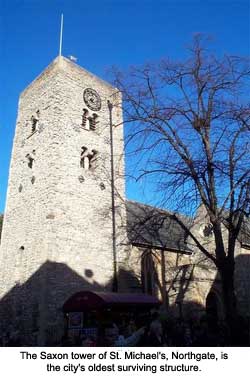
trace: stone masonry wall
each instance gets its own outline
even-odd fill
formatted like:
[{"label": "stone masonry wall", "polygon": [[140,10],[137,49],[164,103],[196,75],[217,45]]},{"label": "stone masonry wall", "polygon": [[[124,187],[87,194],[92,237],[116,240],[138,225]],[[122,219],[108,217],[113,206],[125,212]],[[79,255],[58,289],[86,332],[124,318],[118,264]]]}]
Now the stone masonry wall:
[{"label": "stone masonry wall", "polygon": [[[214,264],[203,255],[194,244],[193,240],[188,238],[187,241],[187,247],[194,252],[190,255],[175,251],[167,250],[164,252],[165,258],[165,279],[169,308],[169,312],[178,317],[181,315],[187,318],[199,318],[205,313],[207,296],[211,291],[216,298],[218,317],[224,319],[223,299],[222,288],[219,274]],[[250,309],[250,277],[249,273],[250,263],[250,250],[242,247],[237,241],[235,253],[235,268],[234,281],[238,313],[243,316],[249,317]],[[213,235],[205,230],[209,224],[205,211],[201,206],[198,211],[191,231],[199,241],[212,254],[215,248]],[[141,262],[142,256],[146,249],[142,247],[131,247],[129,254],[129,260],[131,267],[134,271],[140,284],[142,272],[141,269]],[[151,252],[159,257],[153,257],[155,264],[155,268],[153,272],[157,271],[158,278],[162,286],[161,273],[161,251],[153,248]],[[223,227],[223,235],[225,247],[227,246],[228,233],[226,227]],[[161,299],[162,297],[159,287],[155,293]]]},{"label": "stone masonry wall", "polygon": [[[59,56],[20,96],[17,124],[10,169],[7,202],[1,247],[0,272],[1,299],[0,306],[4,318],[9,317],[10,331],[17,330],[23,334],[25,344],[42,344],[56,342],[63,334],[63,325],[62,304],[75,292],[86,289],[103,290],[111,290],[113,273],[110,162],[110,148],[108,100],[114,103],[113,116],[114,124],[122,124],[121,97],[113,87],[64,58]],[[126,231],[122,223],[126,221],[124,206],[123,130],[122,125],[113,128],[114,136],[115,183],[116,191],[117,223],[117,246],[118,264],[122,269],[126,256]],[[102,102],[101,110],[97,112],[98,116],[97,131],[87,130],[81,126],[83,110],[86,106],[83,100],[83,90],[89,87],[99,92]],[[80,164],[82,147],[98,150],[96,165],[93,170],[84,169]],[[39,118],[36,131],[32,134],[32,118],[35,114],[39,109]],[[28,165],[29,157],[33,159],[32,169]]]}]

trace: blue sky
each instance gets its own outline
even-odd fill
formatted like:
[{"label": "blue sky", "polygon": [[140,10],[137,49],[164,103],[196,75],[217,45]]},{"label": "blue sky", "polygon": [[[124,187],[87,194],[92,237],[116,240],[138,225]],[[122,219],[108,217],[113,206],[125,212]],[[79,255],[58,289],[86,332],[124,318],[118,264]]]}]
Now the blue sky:
[{"label": "blue sky", "polygon": [[[250,49],[250,6],[248,0],[240,0],[236,1],[224,0],[185,0],[139,0],[129,1],[109,0],[83,1],[75,0],[60,1],[54,0],[0,0],[0,104],[0,212],[4,211],[9,165],[17,112],[18,97],[20,92],[58,55],[60,13],[64,13],[64,27],[63,56],[71,55],[78,56],[78,63],[82,66],[103,78],[107,80],[107,71],[110,66],[115,65],[123,69],[129,66],[159,59],[165,56],[180,58],[185,54],[185,48],[191,40],[193,33],[200,32],[206,33],[212,36],[214,40],[214,49],[219,54],[249,55]],[[144,193],[140,185],[127,181],[127,196],[131,199],[150,202],[150,196],[149,191]]]}]

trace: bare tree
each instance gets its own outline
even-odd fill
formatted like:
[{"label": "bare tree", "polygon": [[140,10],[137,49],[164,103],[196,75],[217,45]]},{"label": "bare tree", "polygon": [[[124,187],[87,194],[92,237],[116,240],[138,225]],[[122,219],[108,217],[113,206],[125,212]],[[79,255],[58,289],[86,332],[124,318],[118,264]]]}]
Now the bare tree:
[{"label": "bare tree", "polygon": [[[163,204],[168,205],[171,199],[171,210],[176,203],[175,209],[187,214],[195,211],[200,204],[204,206],[213,231],[215,248],[211,251],[203,245],[177,215],[173,214],[173,218],[186,230],[199,250],[214,263],[221,277],[226,317],[230,323],[235,315],[234,264],[236,242],[244,222],[250,212],[250,106],[246,87],[249,82],[250,75],[249,60],[233,56],[214,57],[206,48],[207,43],[201,35],[196,35],[188,51],[189,57],[184,62],[173,62],[168,59],[155,63],[133,68],[128,72],[123,73],[114,69],[115,85],[123,94],[125,120],[127,127],[129,150],[138,156],[137,172],[136,179],[141,179],[146,176],[152,176],[151,183],[157,184],[159,194],[164,200]],[[223,234],[224,225],[227,229],[227,240]]]}]

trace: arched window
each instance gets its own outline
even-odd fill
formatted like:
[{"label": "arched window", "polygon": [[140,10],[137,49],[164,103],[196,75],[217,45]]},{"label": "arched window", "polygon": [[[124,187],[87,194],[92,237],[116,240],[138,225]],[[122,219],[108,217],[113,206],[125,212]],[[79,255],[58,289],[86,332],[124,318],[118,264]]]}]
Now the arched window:
[{"label": "arched window", "polygon": [[84,108],[83,110],[82,119],[82,127],[86,128],[84,129],[89,129],[88,112],[89,114],[88,110]]},{"label": "arched window", "polygon": [[90,130],[96,130],[96,126],[98,122],[97,119],[98,119],[98,115],[97,114],[93,113],[92,117],[89,117],[89,126]]},{"label": "arched window", "polygon": [[97,150],[93,149],[90,152],[87,147],[83,146],[81,149],[80,160],[80,166],[86,170],[90,169],[94,169],[96,166],[97,157],[98,153]]},{"label": "arched window", "polygon": [[157,289],[157,274],[154,255],[153,255],[151,251],[147,251],[142,255],[141,262],[141,276],[142,288],[143,292],[152,295],[156,295]]},{"label": "arched window", "polygon": [[81,124],[84,129],[89,130],[95,131],[98,123],[97,118],[98,120],[98,115],[95,113],[94,112],[91,116],[89,113],[88,109],[84,108],[83,109],[82,120],[82,124]]}]

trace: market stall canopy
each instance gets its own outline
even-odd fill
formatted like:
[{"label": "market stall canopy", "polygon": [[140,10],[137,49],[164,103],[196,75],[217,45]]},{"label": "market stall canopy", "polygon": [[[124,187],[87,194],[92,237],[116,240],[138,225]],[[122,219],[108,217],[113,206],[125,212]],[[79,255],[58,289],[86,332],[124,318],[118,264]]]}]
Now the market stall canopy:
[{"label": "market stall canopy", "polygon": [[100,292],[84,291],[80,291],[73,295],[67,300],[63,306],[63,312],[82,312],[88,310],[93,310],[105,308],[126,308],[128,309],[133,307],[140,308],[151,308],[159,306],[161,303],[158,299],[150,295],[144,294],[122,293]]}]

